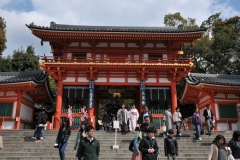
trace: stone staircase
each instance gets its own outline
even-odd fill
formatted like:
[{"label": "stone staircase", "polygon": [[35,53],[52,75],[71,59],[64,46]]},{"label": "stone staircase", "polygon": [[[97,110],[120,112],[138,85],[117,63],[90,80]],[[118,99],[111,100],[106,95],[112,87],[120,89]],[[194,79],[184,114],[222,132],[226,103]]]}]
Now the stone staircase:
[{"label": "stone staircase", "polygon": [[[34,130],[0,130],[0,134],[3,138],[4,148],[0,152],[0,160],[59,160],[58,149],[53,148],[57,133],[57,131],[49,130],[45,131],[45,139],[40,143],[36,143],[30,138],[33,134]],[[204,135],[202,136],[203,140],[199,141],[194,140],[193,132],[184,132],[182,137],[178,137],[179,153],[178,160],[206,160],[207,158],[209,147],[212,141],[217,134],[221,134],[225,136],[227,142],[232,138],[232,132],[213,132],[212,136]],[[114,132],[110,132],[106,133],[97,131],[94,136],[100,141],[100,155],[99,160],[130,160],[132,152],[129,151],[128,148],[130,141],[134,138],[134,134],[129,133],[125,135],[118,134],[118,139],[117,143],[119,146],[119,150],[112,150],[112,146],[114,143]],[[77,131],[72,131],[65,154],[66,154],[66,160],[77,160],[76,156],[75,158],[76,153],[73,149],[75,142]],[[158,146],[159,146],[161,160],[165,160],[167,159],[164,155],[164,140],[160,133],[157,137]]]}]

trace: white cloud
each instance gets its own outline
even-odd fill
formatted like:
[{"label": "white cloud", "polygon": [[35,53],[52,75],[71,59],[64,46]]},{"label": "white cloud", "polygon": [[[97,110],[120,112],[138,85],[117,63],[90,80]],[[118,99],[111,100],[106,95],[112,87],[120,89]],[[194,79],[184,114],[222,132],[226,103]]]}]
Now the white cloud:
[{"label": "white cloud", "polygon": [[186,18],[188,17],[195,18],[197,21],[198,26],[211,15],[217,12],[222,12],[222,16],[225,18],[234,16],[239,13],[226,3],[220,5],[217,0],[203,0],[199,1],[195,0],[133,0],[119,0],[121,1],[106,0],[102,1],[98,0],[60,0],[54,0],[46,1],[32,0],[32,5],[35,11],[28,12],[8,11],[2,9],[2,6],[10,2],[10,0],[0,0],[0,15],[7,21],[7,48],[4,53],[4,55],[11,53],[15,49],[22,47],[26,48],[29,45],[33,44],[37,54],[43,55],[44,52],[47,55],[52,55],[49,53],[50,47],[48,43],[44,43],[44,47],[40,45],[40,40],[34,36],[33,36],[31,32],[25,25],[33,22],[37,25],[45,26],[49,26],[51,21],[53,21],[59,24],[100,25],[140,26],[163,26],[164,15],[171,13],[180,12],[182,16]]}]

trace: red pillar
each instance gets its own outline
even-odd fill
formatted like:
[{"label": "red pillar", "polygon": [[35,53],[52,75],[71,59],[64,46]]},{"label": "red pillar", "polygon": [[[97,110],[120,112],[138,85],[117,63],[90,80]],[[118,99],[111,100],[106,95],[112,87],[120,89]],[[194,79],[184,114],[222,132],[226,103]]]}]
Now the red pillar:
[{"label": "red pillar", "polygon": [[58,81],[58,85],[57,98],[56,107],[56,111],[54,116],[55,116],[54,122],[54,126],[53,130],[54,129],[58,130],[60,127],[60,122],[61,124],[60,117],[62,110],[62,98],[63,86],[62,81]]},{"label": "red pillar", "polygon": [[172,105],[172,114],[174,112],[176,107],[177,107],[177,97],[176,86],[176,82],[171,82],[171,91]]},{"label": "red pillar", "polygon": [[89,108],[88,111],[88,124],[94,127],[97,127],[95,125],[95,121],[94,108]]},{"label": "red pillar", "polygon": [[22,100],[22,96],[23,92],[18,92],[18,97],[17,102],[16,113],[15,117],[16,117],[15,121],[15,125],[14,128],[18,130],[19,130],[20,126],[20,122],[19,124],[20,118],[21,104]]}]

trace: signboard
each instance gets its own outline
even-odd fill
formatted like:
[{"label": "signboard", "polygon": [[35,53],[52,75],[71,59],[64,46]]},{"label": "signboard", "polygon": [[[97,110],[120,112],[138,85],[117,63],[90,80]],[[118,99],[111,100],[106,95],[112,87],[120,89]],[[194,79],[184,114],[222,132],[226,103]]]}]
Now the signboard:
[{"label": "signboard", "polygon": [[119,129],[119,121],[113,121],[113,128],[117,129],[118,127]]}]

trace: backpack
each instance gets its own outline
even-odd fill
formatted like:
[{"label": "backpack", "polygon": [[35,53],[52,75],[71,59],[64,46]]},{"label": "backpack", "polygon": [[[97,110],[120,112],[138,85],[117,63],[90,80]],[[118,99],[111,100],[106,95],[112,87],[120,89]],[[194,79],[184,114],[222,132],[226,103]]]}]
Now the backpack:
[{"label": "backpack", "polygon": [[133,151],[134,143],[134,139],[130,142],[129,147],[129,149],[132,153]]},{"label": "backpack", "polygon": [[[129,146],[129,150],[133,152],[134,150],[134,141],[135,137],[130,143]],[[141,131],[138,135],[138,142],[137,140],[138,145],[138,147],[142,139],[142,135]]]}]

